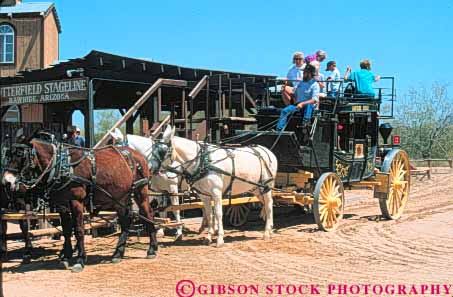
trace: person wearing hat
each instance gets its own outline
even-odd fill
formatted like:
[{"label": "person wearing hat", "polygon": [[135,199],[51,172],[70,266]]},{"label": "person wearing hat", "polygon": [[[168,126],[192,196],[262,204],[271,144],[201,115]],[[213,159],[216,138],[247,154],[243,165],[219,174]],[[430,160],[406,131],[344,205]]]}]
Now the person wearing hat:
[{"label": "person wearing hat", "polygon": [[81,147],[85,147],[85,141],[84,137],[80,135],[80,128],[79,128],[75,126],[71,126],[68,130],[68,134],[70,135],[68,141],[68,143],[72,145]]},{"label": "person wearing hat", "polygon": [[351,73],[351,67],[347,65],[347,70],[344,77],[344,81],[354,81],[356,88],[356,93],[363,97],[375,97],[375,92],[373,88],[373,83],[380,80],[380,76],[374,74],[371,70],[371,62],[368,60],[362,60],[360,63],[360,71],[355,71]]},{"label": "person wearing hat", "polygon": [[336,66],[336,62],[334,61],[329,61],[327,64],[326,72],[325,72],[324,76],[327,82],[327,96],[330,97],[335,97],[337,96],[339,91],[340,85],[341,76],[339,71]]},{"label": "person wearing hat", "polygon": [[304,56],[302,52],[295,52],[293,55],[293,64],[290,68],[288,72],[286,80],[286,84],[282,88],[282,96],[283,102],[287,105],[291,104],[292,99],[294,94],[294,91],[297,87],[303,76],[303,70],[305,66],[304,60]]},{"label": "person wearing hat", "polygon": [[297,101],[296,105],[289,105],[283,109],[282,109],[279,120],[276,127],[278,131],[284,130],[287,124],[288,119],[295,111],[301,110],[303,114],[303,119],[302,124],[305,125],[310,121],[315,104],[319,101],[320,88],[319,84],[315,78],[316,72],[316,67],[310,64],[307,64],[303,72],[303,79],[298,85],[295,91]]}]

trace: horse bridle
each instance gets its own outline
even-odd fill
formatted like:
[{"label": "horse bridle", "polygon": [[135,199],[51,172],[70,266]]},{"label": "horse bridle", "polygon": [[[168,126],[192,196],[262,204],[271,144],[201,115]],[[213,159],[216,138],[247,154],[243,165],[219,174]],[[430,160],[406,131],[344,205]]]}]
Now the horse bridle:
[{"label": "horse bridle", "polygon": [[151,172],[153,176],[154,175],[158,173],[161,168],[163,163],[168,157],[170,154],[170,159],[171,161],[171,157],[173,148],[171,144],[172,143],[168,144],[163,142],[156,142],[155,144],[154,142],[151,152],[151,159],[147,158],[151,164],[152,170]]},{"label": "horse bridle", "polygon": [[[5,162],[4,171],[7,171],[20,174],[19,176],[23,178],[24,176],[25,170],[30,168],[35,169],[37,164],[33,161],[36,156],[36,150],[32,147],[28,146],[27,144],[16,143],[11,146],[11,149],[7,149],[4,157],[5,159],[4,164]],[[21,165],[16,168],[9,167],[13,159],[13,155],[17,156]]]}]

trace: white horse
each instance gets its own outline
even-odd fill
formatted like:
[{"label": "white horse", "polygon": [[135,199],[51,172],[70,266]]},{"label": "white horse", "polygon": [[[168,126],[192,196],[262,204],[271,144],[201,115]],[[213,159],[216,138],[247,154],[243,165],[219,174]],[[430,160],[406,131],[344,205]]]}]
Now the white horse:
[{"label": "white horse", "polygon": [[224,234],[222,216],[222,199],[224,194],[237,195],[248,193],[252,193],[257,196],[264,205],[264,212],[266,220],[264,235],[265,240],[270,239],[273,225],[273,202],[271,190],[277,173],[278,163],[276,156],[267,148],[260,146],[233,148],[223,148],[213,145],[203,145],[202,143],[175,136],[174,131],[169,125],[164,133],[162,140],[154,145],[151,155],[154,159],[154,167],[156,163],[164,169],[176,162],[180,164],[178,169],[191,179],[191,189],[198,192],[204,203],[205,215],[209,225],[207,240],[211,244],[214,233],[214,225],[211,213],[211,198],[214,202],[215,218],[218,228],[217,247],[222,247]]},{"label": "white horse", "polygon": [[[165,191],[171,194],[175,194],[178,193],[178,187],[182,182],[180,176],[170,171],[164,172],[159,171],[153,174],[150,185],[150,190],[157,192],[163,192]],[[151,150],[154,142],[152,138],[145,137],[129,134],[127,134],[127,145],[131,148],[139,152],[147,159],[150,170],[153,166],[151,155]],[[120,130],[117,128],[113,132],[109,133],[116,142],[124,142],[124,136]],[[171,203],[173,205],[179,205],[179,197],[170,195]],[[176,241],[182,237],[182,226],[178,226],[176,232]],[[180,211],[175,209],[174,213],[176,221],[179,223],[181,222]],[[166,218],[166,211],[161,214]],[[179,164],[175,162],[172,166],[178,166]]]}]

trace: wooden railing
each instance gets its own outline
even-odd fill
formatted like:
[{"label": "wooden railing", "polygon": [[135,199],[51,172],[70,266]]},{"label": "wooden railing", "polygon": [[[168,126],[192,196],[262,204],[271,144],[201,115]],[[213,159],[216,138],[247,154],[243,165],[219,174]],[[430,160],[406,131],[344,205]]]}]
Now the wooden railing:
[{"label": "wooden railing", "polygon": [[[417,163],[426,162],[428,166],[426,167],[433,167],[433,162],[448,162],[450,168],[453,168],[453,159],[449,158],[441,159],[436,159],[428,158],[430,159],[425,159],[411,160],[411,163]],[[436,167],[435,165],[434,167]]]}]

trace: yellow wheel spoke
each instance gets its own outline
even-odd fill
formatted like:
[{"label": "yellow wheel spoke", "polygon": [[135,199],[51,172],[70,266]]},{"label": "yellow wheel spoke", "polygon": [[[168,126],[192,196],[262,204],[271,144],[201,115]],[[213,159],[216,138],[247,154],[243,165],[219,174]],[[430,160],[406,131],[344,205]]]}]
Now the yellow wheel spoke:
[{"label": "yellow wheel spoke", "polygon": [[403,179],[407,172],[406,170],[401,169],[401,170],[398,175],[397,177],[400,182],[402,179]]},{"label": "yellow wheel spoke", "polygon": [[320,220],[321,222],[325,222],[325,218],[328,212],[327,208],[326,210],[325,208],[324,211],[320,213]]},{"label": "yellow wheel spoke", "polygon": [[326,198],[329,196],[329,193],[324,187],[321,189],[320,196],[325,199]]}]

